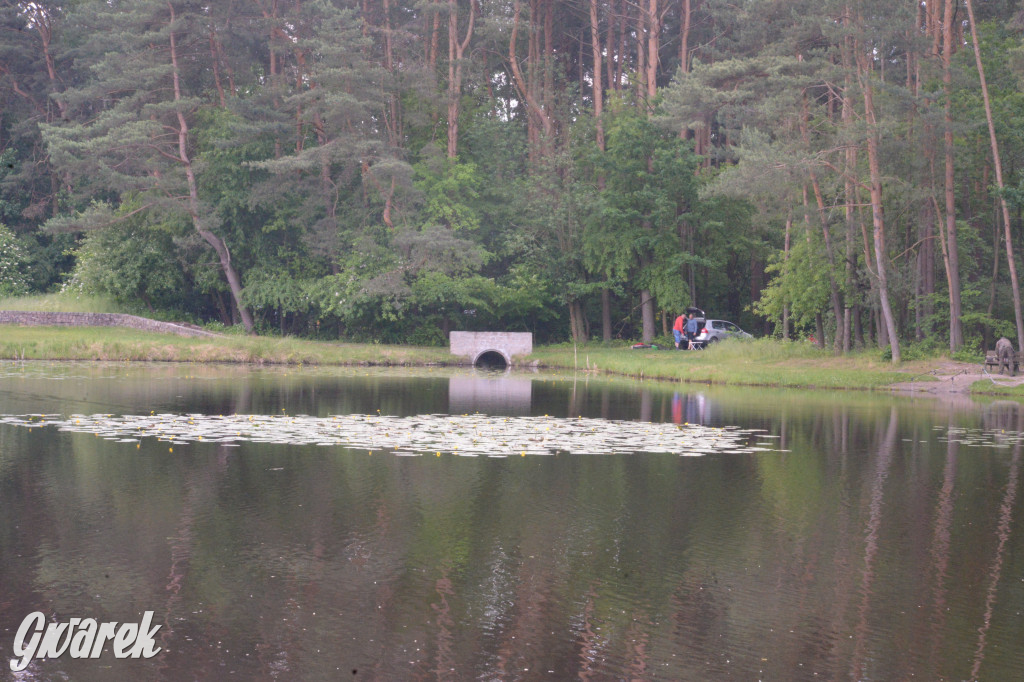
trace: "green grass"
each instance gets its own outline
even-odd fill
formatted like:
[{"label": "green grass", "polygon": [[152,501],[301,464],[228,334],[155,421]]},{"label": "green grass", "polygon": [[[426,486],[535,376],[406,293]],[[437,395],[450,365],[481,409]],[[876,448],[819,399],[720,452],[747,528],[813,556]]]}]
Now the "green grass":
[{"label": "green grass", "polygon": [[318,342],[286,337],[229,336],[214,338],[190,338],[118,328],[94,327],[34,327],[0,326],[0,359],[148,361],[263,363],[280,364],[381,365],[418,365],[451,363],[451,357],[444,348]]},{"label": "green grass", "polygon": [[76,294],[65,292],[58,293],[0,298],[0,310],[11,310],[33,312],[73,312],[138,314],[138,311],[129,310],[107,297]]},{"label": "green grass", "polygon": [[[805,343],[760,340],[743,342],[724,342],[699,352],[667,350],[634,351],[626,344],[557,345],[540,347],[525,361],[545,368],[560,369],[578,375],[586,373],[702,384],[871,390],[916,377],[916,381],[934,380],[926,374],[937,365],[934,359],[903,363],[898,369],[871,351],[839,357]],[[1,326],[0,331],[0,359],[144,361],[275,364],[417,366],[458,364],[446,348],[344,343],[306,340],[289,337],[225,336],[214,338],[190,338],[118,328]],[[1006,393],[1021,396],[1024,391]]]},{"label": "green grass", "polygon": [[917,368],[913,366],[902,366],[898,372],[889,362],[881,360],[878,353],[867,352],[839,357],[808,344],[765,340],[723,342],[698,352],[667,350],[632,350],[627,346],[586,345],[575,348],[571,345],[551,346],[535,350],[533,357],[546,366],[613,372],[635,377],[716,384],[761,386],[873,389],[906,380]]},{"label": "green grass", "polygon": [[986,378],[975,382],[970,386],[970,393],[977,395],[985,395],[1007,397],[1019,399],[1024,398],[1024,385],[1012,386],[999,385],[999,379],[991,380]]}]

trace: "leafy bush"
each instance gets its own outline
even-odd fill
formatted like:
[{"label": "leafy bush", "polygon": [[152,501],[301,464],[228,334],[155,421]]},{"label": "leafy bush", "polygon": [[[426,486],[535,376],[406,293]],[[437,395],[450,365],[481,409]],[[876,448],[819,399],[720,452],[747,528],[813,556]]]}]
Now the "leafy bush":
[{"label": "leafy bush", "polygon": [[247,333],[243,325],[239,324],[233,325],[226,325],[219,321],[211,321],[202,325],[205,330],[215,333],[236,336],[245,336]]},{"label": "leafy bush", "polygon": [[966,341],[960,349],[950,354],[951,358],[956,361],[973,363],[984,361],[985,354],[981,347],[981,340],[977,338],[973,338]]},{"label": "leafy bush", "polygon": [[23,272],[25,257],[24,252],[13,232],[0,222],[0,296],[22,295],[28,292],[28,284]]},{"label": "leafy bush", "polygon": [[[901,358],[905,361],[932,359],[943,355],[944,349],[938,339],[934,338],[928,338],[919,342],[907,344],[901,347]],[[891,349],[887,348],[888,354],[884,359],[891,360]]]},{"label": "leafy bush", "polygon": [[187,290],[181,266],[176,259],[172,236],[164,231],[145,228],[138,219],[90,232],[77,253],[78,260],[74,272],[65,289],[76,290],[81,293],[112,297],[118,303],[135,306],[141,301],[151,315],[155,309],[173,309]]},{"label": "leafy bush", "polygon": [[659,336],[654,339],[652,343],[660,347],[665,348],[674,348],[675,341],[674,340],[674,336],[670,334],[671,335],[665,336]]},{"label": "leafy bush", "polygon": [[414,328],[410,330],[404,342],[405,345],[443,347],[449,343],[441,329],[434,325],[426,324]]}]

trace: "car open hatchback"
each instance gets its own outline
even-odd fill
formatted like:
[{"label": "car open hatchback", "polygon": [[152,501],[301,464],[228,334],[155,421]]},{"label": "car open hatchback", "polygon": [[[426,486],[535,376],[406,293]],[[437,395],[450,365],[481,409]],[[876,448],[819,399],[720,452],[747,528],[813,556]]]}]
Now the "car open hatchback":
[{"label": "car open hatchback", "polygon": [[695,341],[703,346],[723,340],[732,338],[745,339],[753,338],[752,335],[746,332],[733,323],[728,321],[715,319],[706,319],[701,326]]}]

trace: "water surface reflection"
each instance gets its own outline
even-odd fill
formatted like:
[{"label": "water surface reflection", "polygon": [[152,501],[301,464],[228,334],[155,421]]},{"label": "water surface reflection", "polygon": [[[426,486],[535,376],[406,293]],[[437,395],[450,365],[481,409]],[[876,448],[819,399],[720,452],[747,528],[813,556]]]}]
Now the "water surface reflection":
[{"label": "water surface reflection", "polygon": [[401,457],[340,448],[244,442],[233,448],[198,442],[173,446],[151,438],[122,444],[87,434],[0,424],[0,649],[10,656],[14,632],[27,613],[39,609],[56,619],[137,620],[141,610],[155,610],[165,651],[153,661],[76,661],[68,658],[34,663],[23,679],[204,679],[227,674],[256,679],[869,679],[1020,679],[1024,673],[1019,644],[1024,626],[1024,543],[1020,538],[1019,467],[1024,415],[1016,402],[970,406],[862,395],[712,390],[553,376],[356,372],[30,364],[6,369],[0,380],[0,413],[229,414],[289,415],[474,413],[615,419],[766,429],[750,439],[767,450],[686,458],[662,453],[528,457]]}]

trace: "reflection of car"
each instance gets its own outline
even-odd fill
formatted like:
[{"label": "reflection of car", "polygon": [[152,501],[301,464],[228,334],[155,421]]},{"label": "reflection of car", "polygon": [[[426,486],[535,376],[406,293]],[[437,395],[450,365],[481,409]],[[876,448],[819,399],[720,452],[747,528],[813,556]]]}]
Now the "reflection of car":
[{"label": "reflection of car", "polygon": [[706,319],[702,324],[695,341],[705,346],[712,343],[731,338],[746,339],[753,338],[752,335],[744,331],[732,322],[714,319]]}]

